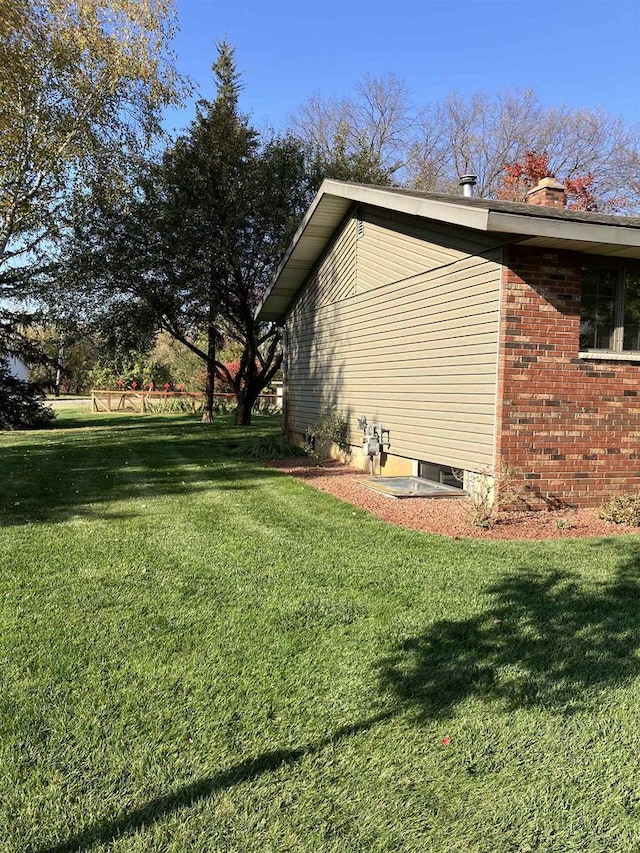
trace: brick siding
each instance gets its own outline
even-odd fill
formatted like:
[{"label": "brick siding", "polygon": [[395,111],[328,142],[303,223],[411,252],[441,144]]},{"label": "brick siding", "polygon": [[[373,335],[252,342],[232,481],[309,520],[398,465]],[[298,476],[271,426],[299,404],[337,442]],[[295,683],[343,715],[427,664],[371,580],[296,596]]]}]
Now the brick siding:
[{"label": "brick siding", "polygon": [[504,248],[498,383],[496,458],[523,471],[532,506],[596,505],[615,494],[640,490],[640,363],[579,359],[581,267],[590,263],[587,255],[515,246]]}]

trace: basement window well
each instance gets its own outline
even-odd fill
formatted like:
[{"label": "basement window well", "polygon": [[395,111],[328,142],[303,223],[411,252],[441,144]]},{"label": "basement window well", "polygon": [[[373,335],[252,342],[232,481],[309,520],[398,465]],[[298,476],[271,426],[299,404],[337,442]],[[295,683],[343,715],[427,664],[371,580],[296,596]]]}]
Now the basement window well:
[{"label": "basement window well", "polygon": [[466,493],[458,488],[412,476],[374,476],[355,479],[359,484],[391,498],[457,498],[464,497]]},{"label": "basement window well", "polygon": [[463,490],[463,470],[424,461],[418,461],[418,478],[428,481]]},{"label": "basement window well", "polygon": [[418,497],[425,498],[455,498],[465,497],[466,493],[463,486],[463,471],[429,462],[420,461],[417,465],[417,476],[373,476],[357,480],[360,484],[389,497],[398,498]]}]

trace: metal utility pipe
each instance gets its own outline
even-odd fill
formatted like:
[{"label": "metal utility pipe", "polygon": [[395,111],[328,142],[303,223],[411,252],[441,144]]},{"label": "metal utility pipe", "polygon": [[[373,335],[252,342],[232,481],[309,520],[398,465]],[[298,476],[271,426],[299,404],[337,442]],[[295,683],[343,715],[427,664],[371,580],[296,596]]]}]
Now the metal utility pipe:
[{"label": "metal utility pipe", "polygon": [[473,197],[473,189],[477,183],[477,176],[472,174],[466,174],[460,177],[459,182],[462,187],[463,197]]}]

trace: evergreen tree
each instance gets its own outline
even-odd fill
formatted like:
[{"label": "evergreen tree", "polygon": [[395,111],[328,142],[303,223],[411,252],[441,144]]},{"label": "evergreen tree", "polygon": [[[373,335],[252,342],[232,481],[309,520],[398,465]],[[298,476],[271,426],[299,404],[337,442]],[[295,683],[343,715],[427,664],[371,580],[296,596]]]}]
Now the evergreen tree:
[{"label": "evergreen tree", "polygon": [[[132,190],[125,210],[95,196],[101,214],[75,218],[88,223],[75,241],[75,263],[84,268],[84,277],[101,285],[106,300],[123,299],[149,307],[159,326],[203,360],[207,375],[203,421],[212,421],[215,377],[222,375],[237,395],[236,423],[249,424],[254,401],[281,367],[280,330],[272,324],[255,323],[254,312],[314,192],[307,172],[302,144],[290,137],[263,140],[239,109],[240,84],[230,44],[221,43],[213,70],[218,90],[214,101],[199,101],[196,116],[187,131],[164,154],[159,163],[149,165]],[[237,343],[241,352],[239,370],[232,375],[216,354],[223,339]]]}]

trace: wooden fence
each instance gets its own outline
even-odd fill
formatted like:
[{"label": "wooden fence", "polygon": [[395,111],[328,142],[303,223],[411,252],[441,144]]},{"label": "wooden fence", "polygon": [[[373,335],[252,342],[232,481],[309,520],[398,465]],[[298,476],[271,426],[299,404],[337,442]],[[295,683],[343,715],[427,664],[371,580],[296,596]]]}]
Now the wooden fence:
[{"label": "wooden fence", "polygon": [[[92,413],[103,412],[115,413],[122,412],[143,414],[165,410],[179,410],[195,412],[202,408],[204,397],[203,392],[171,391],[158,391],[108,390],[93,389],[91,393],[91,409]],[[253,410],[270,409],[281,408],[281,398],[276,394],[263,394],[258,397]],[[231,394],[225,394],[215,393],[214,401],[228,404],[231,409],[235,404],[235,396]]]}]

